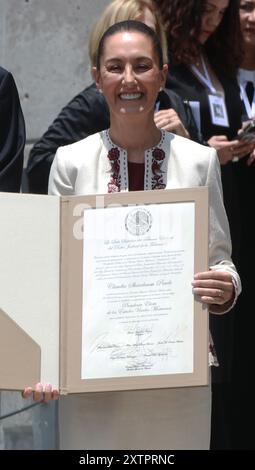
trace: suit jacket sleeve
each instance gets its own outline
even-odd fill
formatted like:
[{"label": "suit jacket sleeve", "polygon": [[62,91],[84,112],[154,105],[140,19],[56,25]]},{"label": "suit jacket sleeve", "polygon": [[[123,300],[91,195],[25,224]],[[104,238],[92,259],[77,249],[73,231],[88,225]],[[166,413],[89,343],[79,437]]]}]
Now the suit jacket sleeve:
[{"label": "suit jacket sleeve", "polygon": [[78,141],[94,133],[109,128],[109,113],[108,108],[103,96],[97,90],[95,85],[93,84],[74,97],[62,110],[53,123],[41,138],[35,144],[30,153],[27,168],[27,174],[29,189],[30,192],[35,193],[47,194],[48,188],[48,180],[51,166],[58,147],[68,145]]},{"label": "suit jacket sleeve", "polygon": [[198,130],[190,107],[188,103],[183,101],[181,97],[176,93],[173,90],[165,88],[164,90],[159,93],[158,97],[160,105],[160,109],[167,109],[172,108],[175,110],[187,131],[188,131],[191,139],[197,142],[202,143],[202,141]]},{"label": "suit jacket sleeve", "polygon": [[16,192],[20,192],[21,181],[23,166],[24,150],[26,137],[25,134],[25,124],[18,93],[15,82],[11,73],[0,69],[0,155],[0,191]]},{"label": "suit jacket sleeve", "polygon": [[210,269],[217,270],[227,271],[231,274],[235,289],[235,297],[232,304],[228,306],[228,309],[222,310],[223,306],[211,306],[209,310],[213,313],[225,313],[233,307],[241,290],[241,283],[240,278],[232,261],[231,256],[232,246],[228,221],[224,206],[222,194],[221,173],[219,161],[216,153],[214,149],[210,150],[212,157],[209,166],[206,185],[209,187],[209,201],[210,213],[209,218],[210,222],[209,233],[209,261]]}]

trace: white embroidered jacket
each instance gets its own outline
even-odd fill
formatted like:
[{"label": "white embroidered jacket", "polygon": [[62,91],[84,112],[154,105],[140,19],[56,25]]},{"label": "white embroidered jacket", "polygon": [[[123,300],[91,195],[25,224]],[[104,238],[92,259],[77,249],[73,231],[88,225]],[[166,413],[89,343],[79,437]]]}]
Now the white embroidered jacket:
[{"label": "white embroidered jacket", "polygon": [[[209,186],[209,264],[211,269],[227,271],[231,273],[236,292],[235,301],[241,290],[241,284],[239,276],[231,259],[231,243],[228,223],[223,203],[220,170],[217,154],[214,149],[196,143],[190,140],[162,130],[162,136],[158,145],[145,151],[145,165],[144,190],[156,189],[187,188],[201,186]],[[58,149],[51,168],[49,183],[49,194],[60,195],[70,195],[101,194],[118,191],[128,191],[128,172],[127,151],[117,146],[111,141],[108,131],[102,131],[73,144],[62,147]]]}]

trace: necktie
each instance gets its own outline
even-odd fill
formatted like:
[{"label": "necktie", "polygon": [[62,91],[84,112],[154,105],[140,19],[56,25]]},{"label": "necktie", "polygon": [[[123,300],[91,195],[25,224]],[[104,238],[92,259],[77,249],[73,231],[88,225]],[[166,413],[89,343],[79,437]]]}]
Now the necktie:
[{"label": "necktie", "polygon": [[253,82],[249,81],[248,81],[245,88],[247,96],[249,100],[250,104],[252,104],[254,93],[254,87]]}]

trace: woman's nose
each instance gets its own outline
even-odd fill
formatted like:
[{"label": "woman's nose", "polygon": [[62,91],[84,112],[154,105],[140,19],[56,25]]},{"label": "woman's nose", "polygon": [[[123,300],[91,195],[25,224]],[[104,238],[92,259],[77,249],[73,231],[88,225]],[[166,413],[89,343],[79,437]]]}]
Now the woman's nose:
[{"label": "woman's nose", "polygon": [[136,81],[133,69],[129,66],[125,67],[123,75],[123,83],[127,84],[127,85],[135,83]]},{"label": "woman's nose", "polygon": [[252,10],[252,11],[249,12],[248,19],[249,22],[253,22],[254,24],[255,20],[255,6]]}]

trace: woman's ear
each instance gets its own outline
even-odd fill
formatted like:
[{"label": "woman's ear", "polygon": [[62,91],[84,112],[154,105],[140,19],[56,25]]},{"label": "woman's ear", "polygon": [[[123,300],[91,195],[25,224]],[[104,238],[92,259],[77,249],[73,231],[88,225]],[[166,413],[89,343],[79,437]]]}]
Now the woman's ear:
[{"label": "woman's ear", "polygon": [[98,74],[97,69],[96,67],[92,67],[91,70],[91,74],[93,79],[96,83],[97,87],[98,85]]},{"label": "woman's ear", "polygon": [[168,70],[168,65],[166,64],[164,64],[162,69],[161,72],[161,87],[164,88],[165,86]]},{"label": "woman's ear", "polygon": [[103,93],[102,88],[101,90],[100,79],[100,70],[99,72],[95,66],[93,68],[92,66],[91,73],[93,78],[96,84],[96,86],[99,92],[102,93]]}]

